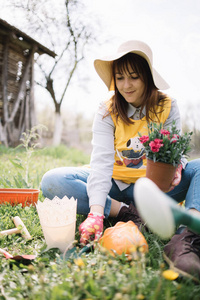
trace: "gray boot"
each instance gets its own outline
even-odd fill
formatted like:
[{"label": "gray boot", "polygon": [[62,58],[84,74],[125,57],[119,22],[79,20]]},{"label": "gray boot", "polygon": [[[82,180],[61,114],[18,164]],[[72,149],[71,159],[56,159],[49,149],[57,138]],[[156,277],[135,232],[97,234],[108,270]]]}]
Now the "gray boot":
[{"label": "gray boot", "polygon": [[194,233],[184,226],[181,226],[175,234],[164,248],[164,252],[163,254],[165,261],[169,264],[170,268],[184,276],[189,277],[198,282],[200,281],[200,235]]}]

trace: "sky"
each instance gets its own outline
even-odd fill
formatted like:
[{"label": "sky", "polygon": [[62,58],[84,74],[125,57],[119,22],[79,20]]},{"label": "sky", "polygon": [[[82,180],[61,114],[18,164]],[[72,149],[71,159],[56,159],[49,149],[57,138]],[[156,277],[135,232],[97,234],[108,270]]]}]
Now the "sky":
[{"label": "sky", "polygon": [[80,109],[83,104],[84,110],[88,109],[88,114],[92,114],[97,109],[99,102],[103,100],[107,95],[107,89],[95,72],[93,65],[93,60],[105,54],[113,53],[122,42],[134,39],[141,40],[147,43],[151,48],[153,52],[154,67],[170,85],[170,89],[166,91],[170,96],[177,99],[180,110],[183,115],[187,112],[188,105],[200,105],[200,0],[98,0],[86,0],[85,3],[90,9],[91,13],[98,14],[103,25],[106,30],[102,30],[102,36],[105,34],[111,37],[109,41],[96,49],[90,59],[87,59],[88,65],[88,69],[91,73],[91,81],[88,88],[89,93],[84,99],[84,95],[74,102],[76,109]]},{"label": "sky", "polygon": [[[93,65],[94,58],[95,59],[114,52],[122,42],[134,39],[140,40],[145,42],[151,47],[153,54],[154,67],[168,83],[170,85],[170,89],[166,91],[170,96],[177,99],[181,114],[185,116],[188,112],[188,105],[193,107],[199,106],[193,113],[195,117],[199,119],[198,112],[200,112],[200,0],[82,0],[91,16],[96,17],[102,28],[100,32],[100,39],[106,41],[92,50],[86,58],[84,63],[79,72],[87,72],[88,80],[79,86],[77,75],[67,94],[69,100],[63,103],[63,111],[71,110],[77,113],[81,113],[88,118],[92,117],[97,109],[100,102],[104,100],[108,96],[107,88],[95,72]],[[49,99],[45,99],[41,102],[40,91],[35,93],[37,105],[50,105]],[[6,19],[0,12],[0,17]]]}]

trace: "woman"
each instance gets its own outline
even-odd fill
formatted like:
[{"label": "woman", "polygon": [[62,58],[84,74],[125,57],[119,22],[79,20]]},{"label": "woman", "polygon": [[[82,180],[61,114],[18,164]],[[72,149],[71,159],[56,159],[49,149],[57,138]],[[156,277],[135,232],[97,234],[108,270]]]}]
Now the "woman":
[{"label": "woman", "polygon": [[[152,64],[152,52],[148,45],[140,41],[128,41],[120,46],[117,52],[110,56],[95,60],[94,65],[97,72],[110,91],[114,89],[114,94],[109,100],[102,103],[95,117],[93,127],[93,149],[91,157],[90,168],[65,167],[52,170],[46,173],[42,180],[42,189],[44,196],[51,199],[56,195],[61,198],[65,195],[76,198],[78,202],[77,209],[78,214],[88,215],[85,221],[80,225],[79,230],[81,237],[80,242],[85,244],[92,238],[98,239],[102,235],[104,218],[112,217],[119,221],[127,221],[132,220],[141,230],[144,225],[134,205],[134,184],[138,178],[145,176],[146,161],[143,147],[138,138],[138,131],[143,135],[147,134],[147,124],[152,121],[162,123],[167,130],[174,120],[177,128],[181,130],[180,116],[176,101],[159,91],[169,87],[162,77],[157,73]],[[199,213],[200,209],[200,192],[196,182],[200,174],[200,164],[199,160],[188,163],[183,159],[176,172],[169,194],[178,202],[186,200],[186,208]],[[185,273],[196,273],[200,278],[200,264],[199,257],[200,251],[195,241],[200,241],[200,237],[192,233],[183,226],[175,236],[175,241],[168,245],[165,252],[166,256],[181,270]],[[192,242],[194,250],[190,249],[185,255],[179,255],[183,248]],[[195,262],[192,266],[185,269],[184,258]],[[179,241],[180,251],[177,253],[176,240],[177,236],[182,238],[182,245]],[[173,259],[169,254],[173,252]]]}]

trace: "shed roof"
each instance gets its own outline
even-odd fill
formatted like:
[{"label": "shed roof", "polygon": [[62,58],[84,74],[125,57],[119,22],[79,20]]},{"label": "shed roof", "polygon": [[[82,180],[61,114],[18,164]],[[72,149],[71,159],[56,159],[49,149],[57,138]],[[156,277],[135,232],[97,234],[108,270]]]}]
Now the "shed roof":
[{"label": "shed roof", "polygon": [[0,19],[0,33],[5,35],[9,35],[10,39],[14,42],[29,49],[33,47],[32,46],[33,44],[37,46],[36,51],[37,52],[40,54],[46,53],[47,54],[53,57],[57,56],[56,55],[56,53],[52,51],[28,35],[17,28],[11,25],[4,20],[2,19]]}]

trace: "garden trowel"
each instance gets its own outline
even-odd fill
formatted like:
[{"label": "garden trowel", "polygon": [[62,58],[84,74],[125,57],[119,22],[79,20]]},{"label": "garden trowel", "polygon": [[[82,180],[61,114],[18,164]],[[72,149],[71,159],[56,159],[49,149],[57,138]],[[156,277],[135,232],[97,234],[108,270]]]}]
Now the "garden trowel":
[{"label": "garden trowel", "polygon": [[87,253],[91,251],[93,248],[94,247],[90,244],[87,245],[80,249],[79,247],[74,247],[70,249],[65,253],[61,254],[61,259],[66,260],[70,259],[70,258],[74,259],[80,257],[83,253]]},{"label": "garden trowel", "polygon": [[162,238],[167,239],[171,237],[174,233],[177,226],[181,225],[185,225],[191,230],[200,235],[200,218],[197,216],[191,213],[184,208],[179,205],[170,197],[166,194],[161,191],[154,182],[147,178],[141,178],[136,181],[134,188],[134,197],[136,205],[142,219],[152,231]]},{"label": "garden trowel", "polygon": [[5,257],[7,259],[11,259],[23,262],[26,262],[34,260],[36,257],[36,255],[16,255],[14,256],[12,255],[8,252],[3,249],[0,248],[0,253],[2,253]]}]

